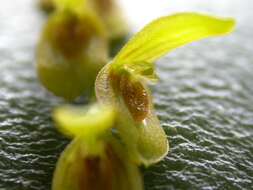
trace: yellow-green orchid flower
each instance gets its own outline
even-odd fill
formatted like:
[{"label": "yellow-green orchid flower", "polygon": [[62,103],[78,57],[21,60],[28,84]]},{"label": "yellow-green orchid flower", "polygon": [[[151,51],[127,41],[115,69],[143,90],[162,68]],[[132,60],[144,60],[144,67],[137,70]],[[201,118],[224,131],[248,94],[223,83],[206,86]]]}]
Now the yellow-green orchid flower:
[{"label": "yellow-green orchid flower", "polygon": [[[124,37],[128,34],[128,26],[125,21],[125,20],[122,15],[122,11],[115,0],[80,0],[80,2],[84,2],[95,12],[96,12],[104,26],[107,32],[109,39],[114,40],[114,39],[118,39]],[[74,2],[77,0],[40,0],[39,3],[40,7],[47,12],[52,12],[57,4],[63,4],[68,1],[70,2]]]},{"label": "yellow-green orchid flower", "polygon": [[67,136],[73,138],[73,140],[67,147],[61,155],[57,163],[53,179],[52,190],[99,190],[103,189],[108,190],[143,190],[142,178],[137,166],[130,162],[124,148],[115,138],[111,138],[111,134],[110,129],[114,126],[116,113],[113,107],[96,104],[85,108],[61,107],[55,110],[53,115],[59,130]]},{"label": "yellow-green orchid flower", "polygon": [[[234,20],[229,18],[220,18],[197,13],[180,13],[173,15],[160,18],[152,22],[145,27],[128,42],[113,60],[102,69],[97,77],[95,85],[97,98],[99,102],[108,105],[114,105],[120,114],[119,114],[117,129],[123,141],[133,153],[135,161],[148,165],[156,162],[160,160],[167,154],[169,147],[166,135],[160,125],[156,115],[155,115],[151,96],[147,86],[148,82],[156,81],[156,75],[154,69],[154,62],[159,58],[174,49],[184,45],[204,38],[225,35],[231,32],[235,24]],[[126,126],[127,122],[131,123]]]},{"label": "yellow-green orchid flower", "polygon": [[83,94],[90,95],[94,93],[94,81],[99,70],[103,67],[107,60],[108,50],[106,33],[104,27],[99,18],[93,11],[87,8],[84,0],[55,0],[57,10],[52,14],[44,27],[37,49],[37,70],[39,78],[43,85],[50,91],[56,95],[64,98],[68,100],[72,100]]}]

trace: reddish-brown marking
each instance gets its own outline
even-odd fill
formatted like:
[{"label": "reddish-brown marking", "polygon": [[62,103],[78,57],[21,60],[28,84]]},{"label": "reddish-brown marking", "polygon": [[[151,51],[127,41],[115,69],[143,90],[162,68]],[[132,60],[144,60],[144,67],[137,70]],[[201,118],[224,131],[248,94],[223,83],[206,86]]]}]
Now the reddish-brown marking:
[{"label": "reddish-brown marking", "polygon": [[54,47],[59,50],[62,54],[64,54],[66,58],[71,58],[77,56],[80,52],[84,51],[84,49],[88,44],[93,34],[92,27],[88,20],[87,19],[79,18],[73,15],[67,15],[59,21],[53,26],[49,26],[53,28],[49,31],[49,34],[53,43]]},{"label": "reddish-brown marking", "polygon": [[83,166],[81,174],[79,178],[79,189],[82,190],[102,190],[100,189],[107,190],[112,190],[112,184],[113,176],[112,165],[113,163],[106,161],[109,159],[106,157],[103,158],[99,157],[89,157],[84,159]]},{"label": "reddish-brown marking", "polygon": [[110,74],[111,83],[116,92],[120,92],[127,107],[129,111],[133,117],[135,121],[139,122],[143,121],[146,117],[149,111],[149,95],[147,91],[141,82],[133,80],[131,80],[129,75],[127,74],[122,74],[121,76],[114,74]]}]

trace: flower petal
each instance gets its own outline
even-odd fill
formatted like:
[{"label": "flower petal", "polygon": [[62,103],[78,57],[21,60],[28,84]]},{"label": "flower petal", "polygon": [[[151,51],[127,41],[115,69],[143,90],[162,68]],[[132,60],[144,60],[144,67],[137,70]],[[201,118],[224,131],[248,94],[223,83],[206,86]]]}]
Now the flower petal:
[{"label": "flower petal", "polygon": [[121,118],[118,118],[118,123],[117,128],[120,137],[123,143],[126,147],[126,149],[129,153],[131,160],[137,164],[142,164],[146,166],[156,163],[163,159],[167,154],[169,150],[169,145],[166,134],[160,124],[158,119],[155,114],[151,112],[147,116],[145,120],[141,124],[136,122],[132,121],[131,116],[126,113],[122,112]]},{"label": "flower petal", "polygon": [[159,121],[157,117],[153,112],[153,110],[151,110],[144,121],[143,120],[142,126],[138,128],[138,135],[139,133],[138,144],[137,149],[141,156],[140,158],[143,164],[147,166],[158,162],[164,158],[168,153],[169,149],[169,144],[166,133],[165,132],[161,126]]},{"label": "flower petal", "polygon": [[145,27],[130,40],[123,48],[114,59],[112,64],[116,67],[126,64],[130,64],[134,62],[152,62],[159,58],[163,55],[176,48],[191,42],[199,40],[205,38],[214,36],[218,36],[228,34],[234,28],[235,22],[233,19],[227,18],[220,18],[197,13],[188,13],[186,12],[160,18],[152,22]]},{"label": "flower petal", "polygon": [[78,136],[87,137],[95,137],[104,133],[105,133],[105,131],[113,126],[115,118],[115,113],[113,108],[109,106],[105,106],[97,104],[87,107],[80,107],[66,106],[60,107],[55,110],[53,114],[53,118],[54,118],[57,124],[57,128],[64,134],[71,137]]}]

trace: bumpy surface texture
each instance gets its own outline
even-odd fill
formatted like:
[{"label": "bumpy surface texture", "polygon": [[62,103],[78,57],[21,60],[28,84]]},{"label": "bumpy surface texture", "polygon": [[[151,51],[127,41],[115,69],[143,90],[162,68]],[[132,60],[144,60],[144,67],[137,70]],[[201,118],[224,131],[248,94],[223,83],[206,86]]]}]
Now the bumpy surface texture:
[{"label": "bumpy surface texture", "polygon": [[[193,44],[178,50],[167,56],[158,62],[158,72],[161,79],[159,84],[153,87],[155,105],[162,124],[169,138],[171,151],[164,161],[144,171],[145,186],[147,190],[202,189],[249,189],[253,187],[253,48],[252,31],[253,27],[251,23],[253,4],[250,0],[221,0],[220,4],[208,3],[194,3],[189,5],[187,10],[200,10],[234,16],[238,21],[237,30],[231,35],[224,38],[207,40]],[[36,78],[34,56],[35,47],[44,18],[42,14],[35,8],[34,0],[1,2],[0,11],[0,147],[0,189],[17,190],[46,190],[50,189],[52,174],[56,160],[68,141],[61,136],[53,127],[50,115],[52,107],[59,104],[60,100],[46,93]]]}]

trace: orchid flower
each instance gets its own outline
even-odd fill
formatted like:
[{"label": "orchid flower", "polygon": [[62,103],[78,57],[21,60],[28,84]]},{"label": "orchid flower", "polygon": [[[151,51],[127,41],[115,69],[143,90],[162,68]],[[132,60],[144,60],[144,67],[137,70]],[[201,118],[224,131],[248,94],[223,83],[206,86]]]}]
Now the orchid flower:
[{"label": "orchid flower", "polygon": [[110,130],[115,124],[116,113],[113,107],[96,104],[85,108],[61,107],[55,110],[53,115],[59,130],[68,137],[73,138],[72,142],[67,147],[61,155],[57,163],[53,179],[52,190],[99,190],[103,189],[108,190],[142,190],[143,188],[142,178],[137,166],[129,160],[123,146],[111,136]]},{"label": "orchid flower", "polygon": [[[85,2],[87,7],[88,5],[99,17],[102,23],[103,23],[108,35],[108,38],[112,40],[119,39],[127,35],[129,31],[128,30],[128,25],[126,24],[125,19],[123,16],[122,11],[118,5],[117,0],[79,0],[78,1],[82,3]],[[78,0],[41,0],[39,2],[40,7],[47,12],[53,12],[53,9],[54,11],[56,5],[68,3],[70,2],[74,7],[78,7],[75,2]]]},{"label": "orchid flower", "polygon": [[204,38],[225,35],[231,32],[235,24],[234,20],[229,18],[220,18],[197,13],[188,13],[186,12],[160,18],[152,22],[146,26],[131,39],[122,49],[111,62],[104,67],[98,74],[95,85],[97,99],[101,103],[107,105],[114,105],[118,112],[117,129],[122,140],[132,153],[134,161],[145,165],[149,165],[159,161],[168,153],[169,146],[166,134],[160,125],[159,121],[155,113],[151,95],[147,85],[151,82],[157,82],[154,63],[158,59],[169,52],[181,46]]},{"label": "orchid flower", "polygon": [[49,18],[49,19],[44,27],[38,46],[37,53],[37,70],[39,78],[43,85],[50,91],[57,96],[63,97],[68,100],[73,100],[83,94],[90,96],[94,93],[94,81],[99,70],[103,67],[107,60],[108,50],[106,33],[104,27],[99,18],[86,4],[86,0],[55,0],[56,10]]},{"label": "orchid flower", "polygon": [[145,27],[131,39],[112,61],[103,68],[97,77],[95,85],[97,98],[100,103],[87,108],[83,108],[63,107],[56,109],[53,115],[59,130],[64,134],[74,139],[62,154],[58,162],[54,175],[53,186],[53,190],[106,189],[111,190],[125,190],[130,189],[135,190],[139,190],[143,189],[142,180],[137,167],[140,164],[149,165],[160,161],[167,153],[169,149],[168,141],[166,135],[161,126],[154,110],[151,94],[147,86],[149,82],[157,82],[154,63],[156,60],[170,51],[185,44],[208,37],[224,35],[232,31],[234,24],[234,20],[227,18],[218,18],[196,13],[181,13],[174,15],[160,18],[152,22]]}]

